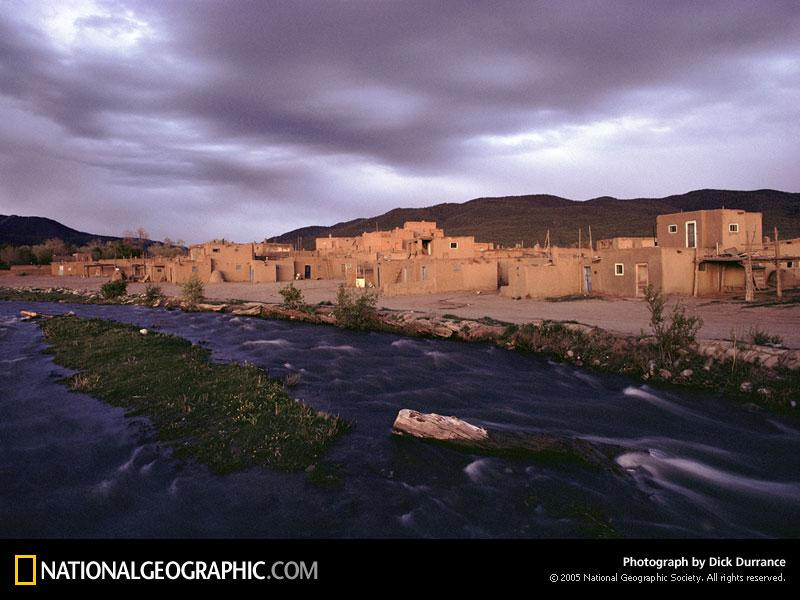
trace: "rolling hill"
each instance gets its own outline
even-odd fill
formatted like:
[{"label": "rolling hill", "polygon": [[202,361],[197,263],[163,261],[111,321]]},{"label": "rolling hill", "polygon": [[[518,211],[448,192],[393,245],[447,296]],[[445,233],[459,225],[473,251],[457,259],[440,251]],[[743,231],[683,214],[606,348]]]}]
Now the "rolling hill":
[{"label": "rolling hill", "polygon": [[120,237],[97,235],[79,231],[66,226],[54,220],[48,218],[33,216],[0,215],[0,245],[33,245],[42,243],[49,239],[57,238],[77,246],[81,246],[93,240],[110,241],[120,240]]},{"label": "rolling hill", "polygon": [[494,242],[510,246],[522,241],[526,245],[543,242],[549,228],[552,243],[560,245],[574,244],[578,238],[578,229],[582,227],[584,239],[591,224],[593,240],[619,236],[654,236],[655,219],[658,214],[725,207],[763,212],[764,235],[771,235],[774,226],[778,227],[781,238],[800,237],[800,194],[773,190],[737,191],[704,189],[662,198],[619,199],[605,196],[585,201],[577,201],[550,195],[533,195],[475,199],[464,203],[445,203],[423,208],[397,208],[378,216],[353,220],[329,226],[312,226],[290,231],[271,240],[294,244],[301,237],[303,248],[314,249],[314,238],[325,236],[355,236],[367,231],[391,229],[411,220],[434,220],[450,235],[475,235],[478,241]]}]

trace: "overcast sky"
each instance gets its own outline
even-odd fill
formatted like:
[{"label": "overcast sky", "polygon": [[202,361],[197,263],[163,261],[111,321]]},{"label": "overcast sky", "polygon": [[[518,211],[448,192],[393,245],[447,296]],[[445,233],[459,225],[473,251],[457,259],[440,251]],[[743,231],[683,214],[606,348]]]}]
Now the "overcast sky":
[{"label": "overcast sky", "polygon": [[547,193],[573,198],[659,196],[703,188],[800,190],[800,1],[608,2],[389,1],[303,2],[64,0],[42,2],[3,0],[0,15],[0,213],[48,216],[80,230],[113,235],[142,226],[155,238],[259,240],[297,227],[375,215],[398,206],[422,206],[483,196]]}]

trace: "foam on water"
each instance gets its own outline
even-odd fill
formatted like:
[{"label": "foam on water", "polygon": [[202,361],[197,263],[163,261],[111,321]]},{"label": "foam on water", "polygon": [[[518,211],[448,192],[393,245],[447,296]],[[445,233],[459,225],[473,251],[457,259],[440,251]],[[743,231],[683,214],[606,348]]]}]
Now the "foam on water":
[{"label": "foam on water", "polygon": [[800,482],[794,481],[786,482],[765,480],[752,478],[719,469],[698,461],[679,457],[669,457],[660,453],[650,452],[646,453],[629,453],[619,456],[616,460],[619,465],[626,469],[642,468],[649,472],[662,486],[668,484],[672,478],[670,471],[676,471],[682,474],[722,488],[731,491],[778,497],[796,502],[800,501]]},{"label": "foam on water", "polygon": [[710,420],[695,411],[685,408],[675,403],[660,397],[639,387],[631,386],[626,386],[622,392],[625,396],[638,398],[671,413],[693,421],[700,420]]},{"label": "foam on water", "polygon": [[283,347],[287,347],[291,345],[290,341],[283,338],[277,338],[279,339],[261,340],[249,340],[241,343],[244,346],[259,346],[263,345],[270,346]]},{"label": "foam on water", "polygon": [[487,458],[481,458],[470,463],[462,470],[473,483],[480,483],[486,479],[490,471],[490,465],[491,459]]}]

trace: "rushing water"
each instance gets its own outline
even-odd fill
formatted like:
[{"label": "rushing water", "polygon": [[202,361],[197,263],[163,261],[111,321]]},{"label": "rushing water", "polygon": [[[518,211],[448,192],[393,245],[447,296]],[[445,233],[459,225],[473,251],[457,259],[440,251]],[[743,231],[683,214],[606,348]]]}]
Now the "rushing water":
[{"label": "rushing water", "polygon": [[[0,537],[212,536],[301,537],[581,537],[609,533],[608,522],[619,535],[641,537],[799,537],[800,529],[800,421],[742,407],[713,395],[660,391],[619,376],[602,375],[487,345],[415,339],[380,333],[353,333],[334,328],[205,313],[190,313],[125,306],[85,306],[0,302]],[[341,485],[330,490],[315,486],[304,473],[285,474],[262,467],[224,477],[211,474],[201,465],[172,458],[169,448],[156,442],[149,422],[86,395],[70,392],[57,380],[69,372],[53,363],[36,324],[16,318],[22,308],[108,318],[175,334],[209,346],[216,360],[253,362],[277,377],[300,371],[303,383],[292,392],[318,409],[340,414],[355,425],[325,456],[324,462],[341,465]],[[389,428],[401,407],[454,415],[491,427],[540,431],[614,443],[630,449],[618,457],[621,473],[473,455],[417,441],[392,439]]]}]

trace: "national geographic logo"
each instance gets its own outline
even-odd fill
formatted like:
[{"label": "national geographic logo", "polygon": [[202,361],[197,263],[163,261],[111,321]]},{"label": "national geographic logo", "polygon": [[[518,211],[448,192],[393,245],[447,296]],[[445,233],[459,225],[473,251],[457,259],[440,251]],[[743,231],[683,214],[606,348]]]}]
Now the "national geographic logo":
[{"label": "national geographic logo", "polygon": [[35,586],[37,583],[37,555],[15,555],[14,560],[14,586]]},{"label": "national geographic logo", "polygon": [[85,560],[40,560],[35,554],[15,554],[14,559],[14,586],[35,586],[52,582],[80,581],[90,583],[176,581],[227,581],[278,582],[319,580],[318,562],[293,561],[237,560]]}]

